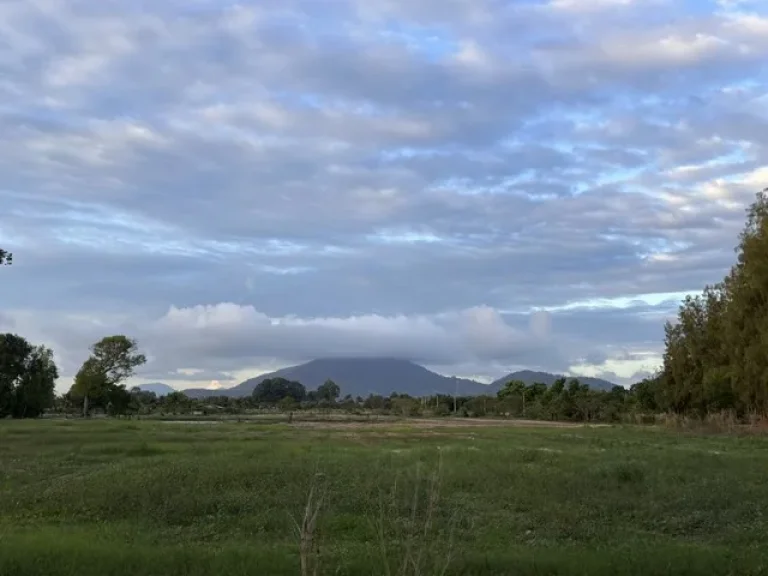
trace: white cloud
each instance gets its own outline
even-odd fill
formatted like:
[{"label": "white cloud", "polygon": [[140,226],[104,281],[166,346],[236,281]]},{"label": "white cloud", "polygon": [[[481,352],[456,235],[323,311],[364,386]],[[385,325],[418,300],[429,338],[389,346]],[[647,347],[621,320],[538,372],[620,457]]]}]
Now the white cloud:
[{"label": "white cloud", "polygon": [[2,271],[3,324],[61,348],[68,370],[82,360],[89,343],[113,328],[134,332],[158,351],[163,374],[193,366],[206,383],[312,356],[339,353],[417,355],[442,368],[493,377],[516,362],[556,370],[577,366],[624,375],[638,367],[634,357],[613,357],[617,339],[626,350],[658,352],[661,319],[669,310],[663,295],[682,293],[722,278],[729,265],[746,204],[768,179],[768,118],[765,114],[768,13],[759,1],[696,6],[659,0],[561,0],[521,3],[499,0],[353,0],[329,4],[300,0],[184,5],[163,0],[149,4],[15,0],[0,5],[0,172],[0,241],[15,253],[15,266]]},{"label": "white cloud", "polygon": [[493,308],[481,306],[456,312],[431,315],[398,316],[368,315],[337,317],[303,318],[295,316],[271,317],[249,306],[221,303],[216,305],[182,308],[172,307],[159,318],[120,314],[93,318],[83,314],[42,315],[29,311],[16,311],[3,317],[2,324],[17,328],[26,338],[53,347],[62,369],[61,390],[68,387],[77,368],[87,355],[87,347],[105,335],[122,332],[137,340],[150,361],[138,374],[141,381],[169,381],[179,387],[198,386],[229,385],[277,367],[323,357],[367,357],[376,356],[408,358],[430,366],[456,366],[458,370],[496,377],[516,366],[543,367],[564,371],[572,364],[594,353],[594,344],[552,331],[552,322],[549,312],[536,312],[520,327]]}]

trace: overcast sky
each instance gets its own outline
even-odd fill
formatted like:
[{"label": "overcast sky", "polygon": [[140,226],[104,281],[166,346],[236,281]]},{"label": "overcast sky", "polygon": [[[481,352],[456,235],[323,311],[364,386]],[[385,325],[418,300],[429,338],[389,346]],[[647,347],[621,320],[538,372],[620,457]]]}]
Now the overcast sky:
[{"label": "overcast sky", "polygon": [[0,246],[14,253],[14,266],[0,269],[0,328],[53,347],[62,373],[59,389],[67,389],[90,344],[107,334],[124,333],[137,339],[150,358],[137,381],[164,381],[176,387],[229,385],[266,370],[325,356],[394,356],[412,359],[444,373],[488,379],[521,367],[600,376],[627,384],[659,366],[664,324],[683,295],[721,279],[730,265],[746,206],[768,182],[768,5],[762,0],[243,0],[6,0],[0,3]]}]

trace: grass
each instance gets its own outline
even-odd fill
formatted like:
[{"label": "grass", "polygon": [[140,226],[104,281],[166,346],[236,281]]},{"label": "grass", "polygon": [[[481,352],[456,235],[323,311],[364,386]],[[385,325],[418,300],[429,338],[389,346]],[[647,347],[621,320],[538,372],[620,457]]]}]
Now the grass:
[{"label": "grass", "polygon": [[0,573],[17,576],[48,575],[346,575],[632,575],[677,574],[735,575],[768,574],[768,481],[768,439],[760,436],[706,435],[656,428],[603,428],[409,427],[407,423],[363,425],[357,428],[293,427],[282,424],[232,423],[201,425],[162,422],[74,421],[4,422],[0,422]]}]

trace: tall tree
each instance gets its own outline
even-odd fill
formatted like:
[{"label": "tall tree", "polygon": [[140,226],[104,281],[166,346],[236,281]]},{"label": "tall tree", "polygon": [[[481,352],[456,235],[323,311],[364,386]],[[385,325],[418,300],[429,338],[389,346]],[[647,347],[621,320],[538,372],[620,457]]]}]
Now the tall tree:
[{"label": "tall tree", "polygon": [[138,352],[138,342],[123,335],[116,335],[104,338],[92,346],[91,350],[93,358],[98,369],[104,376],[108,385],[117,385],[133,375],[136,368],[146,363],[146,356]]},{"label": "tall tree", "polygon": [[13,411],[15,389],[26,368],[25,363],[32,350],[32,346],[27,340],[20,336],[8,333],[9,334],[0,334],[0,417],[10,415]]},{"label": "tall tree", "polygon": [[69,392],[69,396],[74,400],[81,401],[83,416],[88,416],[90,409],[94,406],[106,406],[106,399],[109,387],[105,373],[101,371],[97,361],[93,357],[89,357],[83,364],[76,374],[73,384]]},{"label": "tall tree", "polygon": [[12,254],[2,249],[0,249],[0,265],[11,265],[12,263]]},{"label": "tall tree", "polygon": [[300,402],[304,400],[306,395],[306,389],[301,383],[294,381],[290,381],[284,378],[279,377],[265,379],[256,386],[252,393],[253,400],[258,403],[273,404],[277,403],[287,397],[291,398],[296,402]]},{"label": "tall tree", "polygon": [[666,324],[664,363],[655,396],[660,407],[680,412],[704,413],[721,410],[733,410],[742,415],[748,412],[768,413],[768,188],[758,195],[747,212],[747,222],[739,238],[736,263],[720,284],[706,287],[701,296],[687,297],[679,309],[677,322]]},{"label": "tall tree", "polygon": [[136,341],[123,335],[114,335],[102,339],[91,347],[91,355],[84,363],[76,375],[74,383],[70,392],[73,397],[81,398],[83,402],[83,415],[88,416],[91,403],[99,404],[106,408],[110,395],[119,395],[118,400],[122,403],[124,395],[116,388],[125,388],[121,383],[133,375],[136,368],[146,363],[146,356],[138,352],[138,345]]},{"label": "tall tree", "polygon": [[53,404],[55,381],[58,377],[58,371],[54,362],[52,352],[43,346],[34,346],[21,336],[10,334],[0,334],[0,417],[10,416],[21,418],[38,416]]},{"label": "tall tree", "polygon": [[13,416],[19,418],[33,418],[42,415],[45,410],[53,406],[55,397],[55,382],[58,377],[58,370],[53,358],[53,351],[43,346],[36,346],[32,350],[27,360],[26,369],[16,388]]},{"label": "tall tree", "polygon": [[324,400],[328,402],[335,402],[340,394],[340,388],[333,380],[327,379],[317,390],[317,395],[319,399]]}]

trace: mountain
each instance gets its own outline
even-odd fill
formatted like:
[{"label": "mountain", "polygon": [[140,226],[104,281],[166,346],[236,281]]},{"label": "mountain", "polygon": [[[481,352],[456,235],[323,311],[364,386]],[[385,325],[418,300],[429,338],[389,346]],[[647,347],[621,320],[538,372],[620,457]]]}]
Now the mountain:
[{"label": "mountain", "polygon": [[542,383],[551,386],[558,378],[565,377],[569,381],[573,379],[578,379],[582,384],[586,384],[592,389],[599,390],[610,391],[615,384],[600,378],[586,377],[570,377],[557,375],[549,373],[525,370],[509,374],[491,383],[489,388],[493,389],[494,393],[501,389],[507,383],[514,380],[518,380],[528,385],[535,383]]},{"label": "mountain", "polygon": [[[388,396],[393,392],[408,394],[412,396],[426,396],[438,393],[449,395],[469,395],[496,394],[509,380],[520,380],[527,384],[538,382],[550,385],[560,376],[543,372],[523,371],[512,373],[488,385],[471,380],[440,375],[410,361],[390,358],[339,358],[335,359],[318,359],[300,365],[285,368],[247,380],[232,388],[215,390],[205,389],[188,389],[183,392],[192,398],[204,398],[214,396],[242,397],[250,395],[257,385],[265,379],[279,377],[300,382],[309,390],[315,390],[329,378],[340,386],[342,397],[346,395],[366,397],[372,394]],[[595,389],[610,390],[613,384],[601,379],[580,376],[580,381]]]},{"label": "mountain", "polygon": [[158,397],[167,395],[177,391],[168,385],[163,383],[150,383],[148,384],[144,384],[137,386],[140,390],[147,392],[151,392],[155,393]]},{"label": "mountain", "polygon": [[198,398],[219,395],[238,397],[250,395],[256,386],[265,379],[279,377],[300,382],[309,390],[316,389],[329,378],[339,385],[342,396],[348,395],[366,397],[372,394],[389,396],[392,392],[405,393],[414,396],[423,396],[437,394],[481,395],[490,391],[488,386],[471,380],[440,375],[410,361],[390,358],[340,358],[314,360],[301,365],[286,368],[250,379],[232,388],[216,390],[193,389],[183,391],[189,396]]}]

